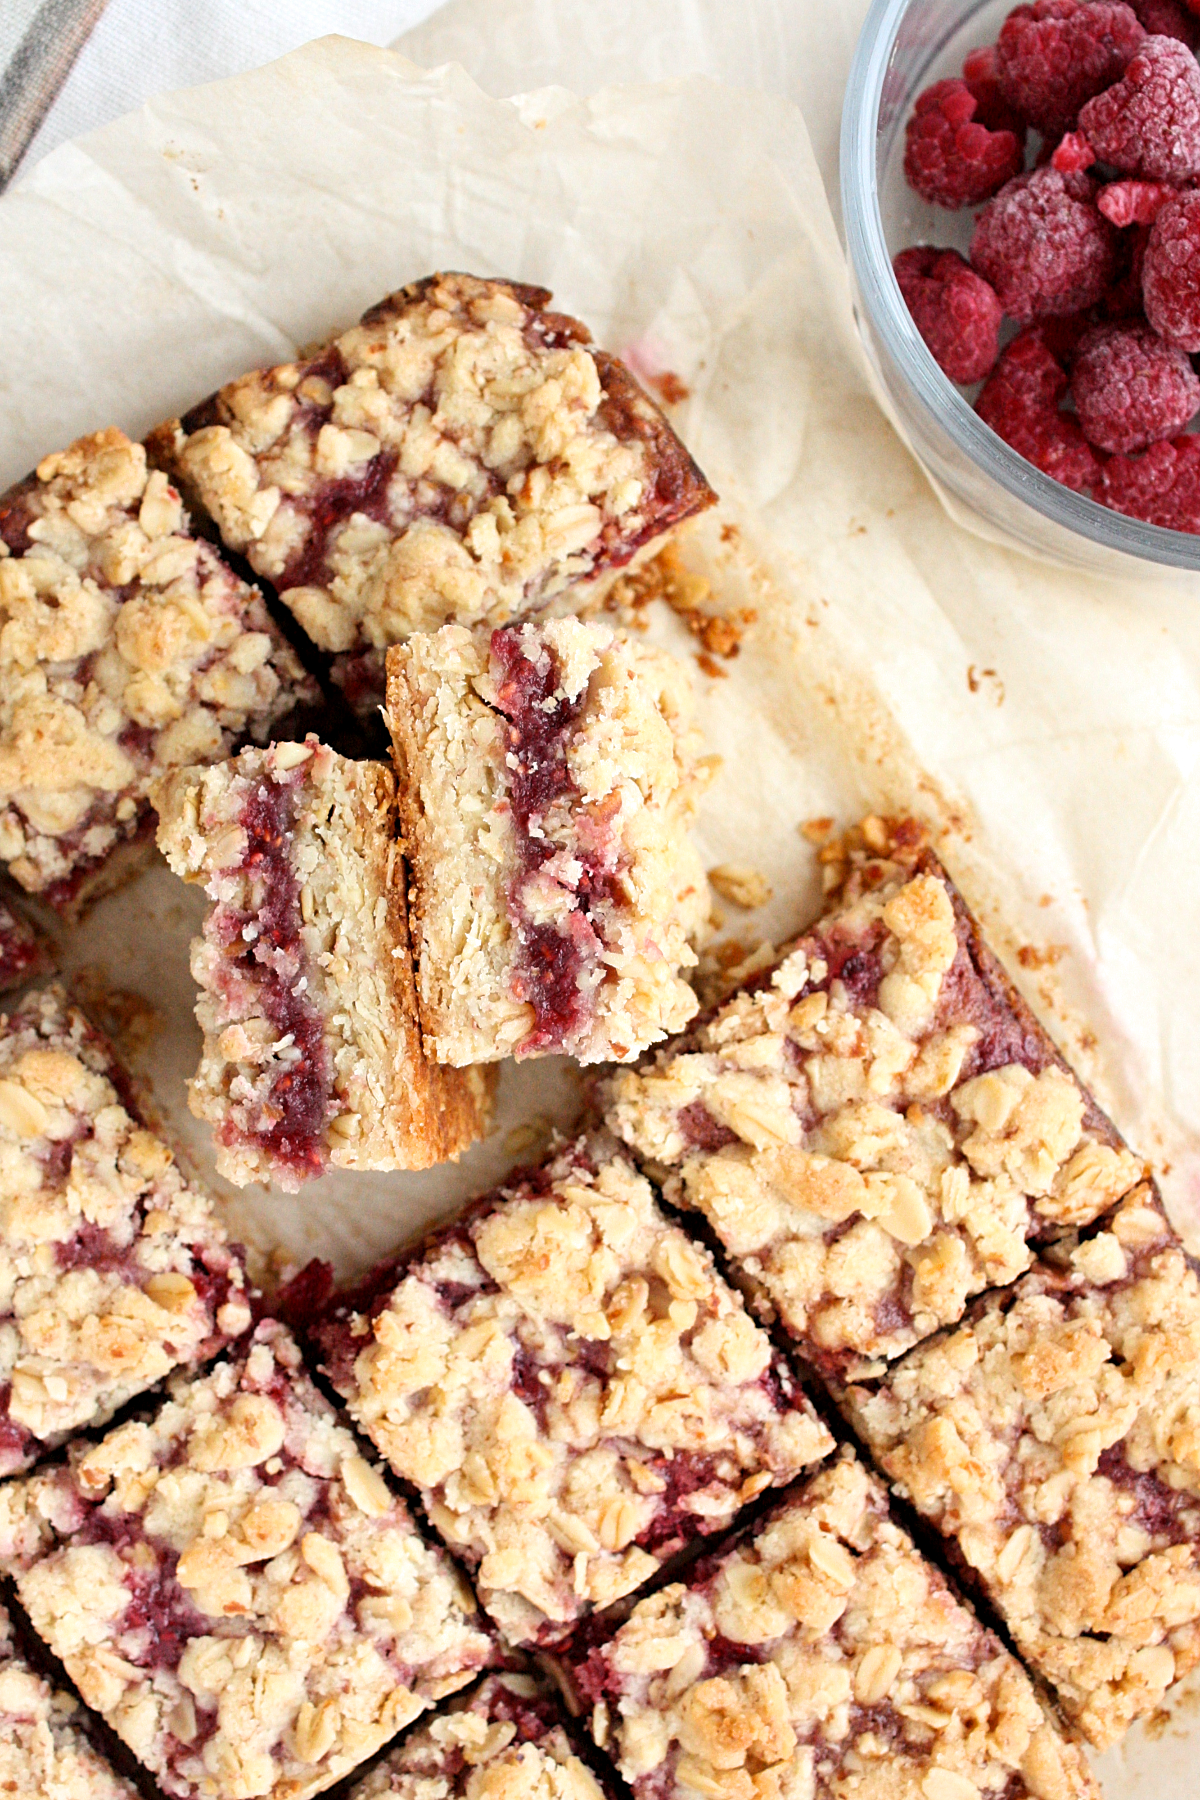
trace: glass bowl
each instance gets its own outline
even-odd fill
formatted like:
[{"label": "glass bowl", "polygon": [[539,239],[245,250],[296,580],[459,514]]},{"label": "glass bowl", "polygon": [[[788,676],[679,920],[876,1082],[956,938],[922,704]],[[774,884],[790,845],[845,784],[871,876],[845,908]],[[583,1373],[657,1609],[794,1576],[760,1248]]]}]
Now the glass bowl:
[{"label": "glass bowl", "polygon": [[892,271],[892,256],[913,243],[931,243],[967,251],[975,215],[927,206],[908,186],[903,177],[904,129],[915,98],[930,82],[958,74],[969,50],[993,42],[1015,0],[873,0],[857,46],[846,91],[841,131],[841,195],[859,331],[881,399],[894,424],[935,485],[952,517],[982,536],[1064,566],[1098,575],[1179,578],[1200,570],[1200,538],[1126,518],[1050,479],[1011,449],[982,422],[966,398],[939,369],[912,322]]}]

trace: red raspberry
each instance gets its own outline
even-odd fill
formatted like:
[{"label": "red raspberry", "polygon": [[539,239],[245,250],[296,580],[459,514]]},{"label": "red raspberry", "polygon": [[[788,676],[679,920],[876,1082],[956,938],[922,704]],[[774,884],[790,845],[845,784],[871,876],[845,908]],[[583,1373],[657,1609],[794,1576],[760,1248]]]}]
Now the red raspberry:
[{"label": "red raspberry", "polygon": [[1178,195],[1178,190],[1166,183],[1129,180],[1110,183],[1101,189],[1096,202],[1100,212],[1120,229],[1131,225],[1151,225],[1163,204]]},{"label": "red raspberry", "polygon": [[951,380],[967,385],[982,380],[994,366],[999,352],[999,330],[1003,314],[993,289],[976,274],[956,251],[919,246],[901,252],[893,261],[896,277],[915,324],[938,365]]},{"label": "red raspberry", "polygon": [[1182,183],[1200,172],[1200,66],[1187,46],[1169,37],[1149,37],[1132,57],[1121,80],[1083,106],[1077,122],[1103,163],[1144,178]]},{"label": "red raspberry", "polygon": [[1146,32],[1151,34],[1176,38],[1194,50],[1200,40],[1200,26],[1179,0],[1126,0]]},{"label": "red raspberry", "polygon": [[1147,319],[1161,336],[1189,353],[1200,351],[1200,192],[1190,191],[1168,201],[1158,210],[1147,245],[1143,270],[1143,297]]},{"label": "red raspberry", "polygon": [[1018,6],[1006,19],[997,42],[997,67],[1004,98],[1032,125],[1047,136],[1057,137],[1073,126],[1081,105],[1119,78],[1145,34],[1132,9],[1118,0],[1034,0],[1034,4]]},{"label": "red raspberry", "polygon": [[977,102],[976,121],[993,131],[1009,130],[1014,134],[1023,147],[1026,134],[1026,123],[1016,110],[1009,105],[1003,96],[998,72],[996,46],[990,45],[971,51],[963,63],[963,77]]},{"label": "red raspberry", "polygon": [[1127,454],[1179,433],[1200,407],[1200,381],[1185,353],[1165,343],[1147,325],[1111,325],[1097,327],[1080,340],[1071,369],[1071,391],[1081,428],[1091,444],[1109,453]]},{"label": "red raspberry", "polygon": [[1184,532],[1200,533],[1200,436],[1190,434],[1152,445],[1138,458],[1114,457],[1104,467],[1095,497],[1114,510],[1144,522]]},{"label": "red raspberry", "polygon": [[1097,160],[1095,151],[1085,136],[1076,132],[1069,132],[1062,139],[1049,159],[1051,166],[1063,174],[1078,173],[1091,167]]},{"label": "red raspberry", "polygon": [[1117,271],[1117,233],[1093,204],[1097,186],[1085,174],[1063,174],[1049,166],[1015,178],[979,213],[970,250],[971,264],[995,288],[1005,314],[1022,324],[1047,316],[1079,311],[1100,300]]},{"label": "red raspberry", "polygon": [[939,81],[919,96],[906,128],[905,174],[909,183],[927,202],[952,209],[976,205],[992,196],[1023,167],[1023,145],[1011,131],[992,132],[975,120],[978,102],[964,80]]},{"label": "red raspberry", "polygon": [[976,402],[976,412],[1008,445],[1050,477],[1081,493],[1097,486],[1101,471],[1100,461],[1086,441],[1076,419],[1058,411],[1058,403],[1068,387],[1067,374],[1046,343],[1039,327],[1022,332],[1006,347]]}]

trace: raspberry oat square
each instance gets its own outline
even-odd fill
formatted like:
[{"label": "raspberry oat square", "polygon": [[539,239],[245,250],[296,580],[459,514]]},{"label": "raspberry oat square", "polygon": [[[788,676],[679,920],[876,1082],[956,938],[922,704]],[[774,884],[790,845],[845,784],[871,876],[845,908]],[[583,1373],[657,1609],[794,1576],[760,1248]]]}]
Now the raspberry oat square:
[{"label": "raspberry oat square", "polygon": [[173,1380],[168,1401],[149,1420],[124,1424],[68,1461],[0,1489],[0,1557],[36,1630],[83,1694],[169,1794],[183,1800],[304,1800],[361,1763],[426,1707],[464,1684],[484,1666],[493,1648],[469,1593],[443,1554],[422,1539],[403,1505],[302,1371],[298,1349],[283,1325],[261,1323],[245,1353],[195,1381]]},{"label": "raspberry oat square", "polygon": [[777,1315],[804,1353],[828,1378],[871,1372],[941,1326],[957,1321],[972,1294],[1012,1280],[1030,1266],[1033,1245],[1100,1217],[1140,1178],[1143,1168],[1063,1062],[984,944],[960,896],[931,852],[901,843],[854,875],[841,901],[768,972],[762,974],[636,1071],[619,1072],[607,1085],[607,1123],[664,1183],[667,1198],[701,1210],[763,1307]]},{"label": "raspberry oat square", "polygon": [[1147,1184],[1125,1199],[1106,1228],[1090,1238],[1057,1247],[1012,1289],[981,1301],[961,1327],[918,1348],[875,1388],[852,1386],[845,1397],[848,1408],[878,1462],[946,1538],[956,1561],[983,1589],[1006,1621],[1023,1656],[1054,1686],[1065,1709],[1091,1741],[1105,1748],[1135,1719],[1156,1710],[1169,1683],[1200,1662],[1200,1281]]},{"label": "raspberry oat square", "polygon": [[567,1052],[582,1063],[628,1060],[688,1022],[699,1003],[679,971],[697,962],[691,942],[708,916],[705,874],[687,833],[704,776],[689,677],[679,661],[599,624],[568,618],[475,634],[453,625],[388,652],[388,718],[394,746],[401,822],[410,871],[412,923],[422,1027],[432,1055],[453,1065]]},{"label": "raspberry oat square", "polygon": [[882,1486],[851,1458],[819,1474],[734,1548],[697,1566],[690,1579],[642,1600],[613,1638],[579,1657],[571,1673],[581,1703],[591,1702],[593,1735],[613,1754],[639,1800],[773,1800],[786,1795],[839,1795],[920,1800],[1100,1800],[1081,1752],[1045,1712],[1025,1671],[960,1603],[891,1518]]},{"label": "raspberry oat square", "polygon": [[7,1796],[26,1795],[32,1800],[139,1800],[135,1788],[115,1771],[80,1729],[78,1701],[53,1687],[30,1667],[15,1646],[10,1617],[0,1606],[0,1792]]},{"label": "raspberry oat square", "polygon": [[203,1362],[249,1326],[250,1312],[240,1254],[229,1244],[205,1193],[182,1176],[165,1141],[143,1123],[110,1045],[56,985],[29,995],[18,1009],[0,1020],[0,1477],[22,1469],[81,1429],[104,1423],[118,1407],[177,1368]]},{"label": "raspberry oat square", "polygon": [[284,714],[317,692],[269,617],[260,592],[237,578],[210,544],[194,536],[177,492],[162,473],[148,471],[144,448],[110,428],[41,461],[35,475],[0,498],[0,859],[22,887],[69,914],[114,884],[150,853],[150,783],[173,765],[221,758],[242,738],[263,739]]},{"label": "raspberry oat square", "polygon": [[530,1674],[508,1671],[486,1677],[478,1687],[405,1737],[402,1745],[353,1788],[348,1800],[480,1800],[486,1795],[491,1800],[603,1800],[607,1791],[579,1755],[562,1723],[558,1704],[545,1682]]},{"label": "raspberry oat square", "polygon": [[424,1058],[417,1018],[391,774],[383,765],[341,758],[311,736],[305,741],[247,750],[227,763],[175,771],[155,788],[160,846],[177,875],[201,883],[214,903],[192,953],[192,969],[201,991],[196,1011],[205,1036],[201,1065],[190,1086],[192,1112],[215,1127],[217,1169],[238,1185],[267,1181],[291,1191],[326,1169],[421,1169],[457,1156],[487,1130],[493,1081],[484,1070],[443,1070]]},{"label": "raspberry oat square", "polygon": [[680,521],[712,504],[716,497],[661,413],[618,360],[593,347],[586,326],[548,310],[546,289],[442,273],[400,289],[310,358],[241,376],[182,419],[166,422],[148,440],[152,455],[214,519],[224,541],[272,583],[316,645],[338,655],[347,695],[364,710],[377,702],[385,646],[448,621],[499,624],[582,583],[593,596],[638,554],[649,554]]},{"label": "raspberry oat square", "polygon": [[746,1501],[818,1461],[833,1445],[784,1363],[702,1250],[660,1212],[649,1185],[612,1141],[599,1134],[560,1148],[545,1164],[483,1200],[332,1313],[317,1329],[327,1372],[354,1418],[399,1475],[418,1486],[430,1521],[473,1572],[482,1602],[511,1642],[556,1642],[589,1608],[605,1606],[639,1586],[690,1539],[726,1527]]}]

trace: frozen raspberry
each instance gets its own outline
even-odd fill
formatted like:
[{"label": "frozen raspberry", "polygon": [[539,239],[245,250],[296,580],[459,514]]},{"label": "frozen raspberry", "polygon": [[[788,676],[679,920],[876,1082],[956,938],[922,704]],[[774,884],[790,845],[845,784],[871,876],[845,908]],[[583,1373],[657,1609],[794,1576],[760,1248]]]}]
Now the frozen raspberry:
[{"label": "frozen raspberry", "polygon": [[997,68],[1004,97],[1016,111],[1043,134],[1056,138],[1074,125],[1081,105],[1118,79],[1146,34],[1130,7],[1115,0],[1034,0],[1034,4],[1018,6],[1006,19],[997,42]]},{"label": "frozen raspberry", "polygon": [[1080,172],[1092,166],[1097,159],[1095,151],[1085,136],[1076,132],[1069,132],[1062,139],[1049,159],[1051,166],[1061,173],[1067,174]]},{"label": "frozen raspberry", "polygon": [[1178,195],[1178,190],[1166,183],[1130,180],[1110,183],[1101,189],[1096,202],[1101,213],[1117,227],[1152,224],[1163,204]]},{"label": "frozen raspberry", "polygon": [[1011,131],[992,132],[975,120],[978,103],[964,80],[939,81],[920,95],[906,127],[905,175],[909,183],[927,202],[952,209],[975,205],[992,196],[1023,167],[1023,147]]},{"label": "frozen raspberry", "polygon": [[1095,497],[1114,510],[1144,522],[1184,532],[1200,533],[1200,437],[1192,433],[1152,445],[1138,458],[1114,457],[1104,467]]},{"label": "frozen raspberry", "polygon": [[1048,166],[1015,178],[980,212],[969,251],[972,265],[995,289],[1005,314],[1023,324],[1042,317],[1078,311],[1099,301],[1118,270],[1117,232],[1093,204],[1097,186],[1084,174],[1064,175]]},{"label": "frozen raspberry", "polygon": [[951,380],[967,385],[982,380],[994,366],[999,352],[999,330],[1002,319],[1001,307],[992,287],[976,274],[956,251],[920,246],[901,252],[893,262],[897,280],[915,324],[938,365]]},{"label": "frozen raspberry", "polygon": [[1200,172],[1200,66],[1187,46],[1169,37],[1148,37],[1131,59],[1121,80],[1082,107],[1078,123],[1101,161],[1116,169],[1152,180],[1183,182]]},{"label": "frozen raspberry", "polygon": [[1194,50],[1200,40],[1200,25],[1179,0],[1126,0],[1147,33],[1175,38]]},{"label": "frozen raspberry", "polygon": [[998,70],[996,46],[990,45],[973,50],[964,61],[962,75],[977,102],[976,121],[993,131],[1011,131],[1024,148],[1026,122],[1003,97]]},{"label": "frozen raspberry", "polygon": [[1079,492],[1091,491],[1100,481],[1100,461],[1084,437],[1077,420],[1058,411],[1058,402],[1067,390],[1068,379],[1064,368],[1046,343],[1040,327],[1021,332],[1005,349],[976,402],[976,412],[1009,446],[1050,477]]},{"label": "frozen raspberry", "polygon": [[1147,325],[1110,325],[1097,326],[1079,342],[1071,368],[1071,392],[1080,426],[1090,443],[1105,452],[1127,454],[1179,433],[1200,407],[1200,381],[1185,354],[1162,340]]},{"label": "frozen raspberry", "polygon": [[1143,270],[1143,298],[1147,319],[1161,336],[1189,353],[1200,351],[1200,192],[1190,191],[1168,201],[1158,210],[1147,245]]}]

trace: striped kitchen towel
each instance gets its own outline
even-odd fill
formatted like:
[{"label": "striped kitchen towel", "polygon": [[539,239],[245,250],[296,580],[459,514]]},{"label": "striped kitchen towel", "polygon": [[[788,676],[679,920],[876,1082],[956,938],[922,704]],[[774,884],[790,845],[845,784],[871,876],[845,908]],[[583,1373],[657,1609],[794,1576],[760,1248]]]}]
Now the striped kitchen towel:
[{"label": "striped kitchen towel", "polygon": [[0,190],[10,181],[26,149],[61,88],[79,52],[107,4],[107,0],[2,0],[0,7]]}]

